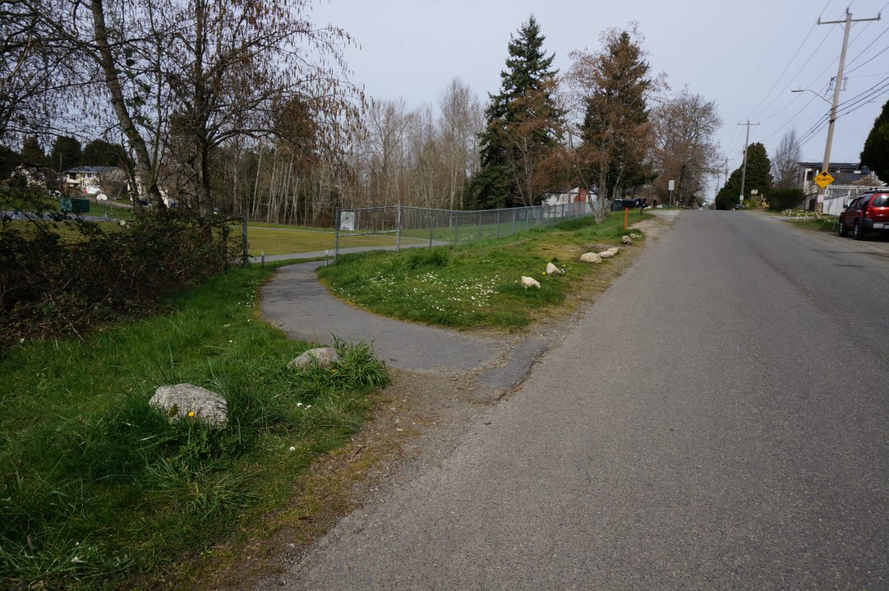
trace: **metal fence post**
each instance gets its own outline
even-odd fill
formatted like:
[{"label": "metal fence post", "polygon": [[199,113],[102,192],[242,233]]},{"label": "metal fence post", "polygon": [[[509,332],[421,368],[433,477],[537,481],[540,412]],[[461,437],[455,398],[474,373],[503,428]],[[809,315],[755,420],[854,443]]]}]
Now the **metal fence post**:
[{"label": "metal fence post", "polygon": [[452,212],[452,217],[454,229],[454,234],[453,243],[455,247],[458,242],[459,214],[456,212]]},{"label": "metal fence post", "polygon": [[244,268],[247,268],[249,264],[248,243],[247,213],[245,211],[242,216],[242,236],[243,258],[243,264]]},{"label": "metal fence post", "polygon": [[496,226],[496,237],[499,238],[500,236],[500,220],[501,210],[497,209]]},{"label": "metal fence post", "polygon": [[516,232],[517,210],[518,209],[513,209],[513,217],[512,230],[512,234],[515,234]]},{"label": "metal fence post", "polygon": [[480,211],[477,215],[478,221],[478,230],[477,241],[481,241],[482,232],[481,227],[482,223],[481,222],[481,213]]},{"label": "metal fence post", "polygon": [[402,217],[402,206],[398,204],[396,212],[396,251],[400,251],[400,240]]},{"label": "metal fence post", "polygon": [[340,217],[340,210],[338,207],[335,211],[334,221],[335,227],[335,246],[334,250],[335,252],[334,257],[334,261],[337,262],[338,252],[339,235],[340,223],[339,219]]},{"label": "metal fence post", "polygon": [[429,247],[431,248],[433,245],[433,240],[435,224],[435,210],[430,210],[430,226]]}]

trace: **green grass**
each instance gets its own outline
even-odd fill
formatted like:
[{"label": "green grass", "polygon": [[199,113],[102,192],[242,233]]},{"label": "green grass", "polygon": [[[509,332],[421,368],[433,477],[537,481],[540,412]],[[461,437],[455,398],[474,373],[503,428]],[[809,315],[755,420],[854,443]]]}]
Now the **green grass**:
[{"label": "green grass", "polygon": [[[248,227],[249,252],[251,256],[259,256],[262,251],[267,255],[272,255],[334,250],[335,236],[334,231],[326,231],[295,229],[279,229]],[[359,236],[351,237],[341,236],[340,248],[362,246],[386,246],[395,245],[395,240],[394,236]]]},{"label": "green grass", "polygon": [[[412,249],[400,253],[380,252],[342,255],[337,263],[319,270],[322,280],[341,298],[385,316],[435,325],[462,328],[483,326],[514,329],[531,323],[535,312],[558,306],[583,278],[599,271],[596,267],[580,262],[577,258],[593,244],[618,243],[623,232],[623,216],[611,215],[599,226],[590,218],[568,221],[554,228],[528,231],[505,238],[484,241],[467,246]],[[531,276],[541,282],[541,289],[523,289],[520,284],[521,275]],[[546,276],[544,270],[549,261],[566,270],[563,276]],[[631,214],[631,223],[651,216],[637,212]]]},{"label": "green grass", "polygon": [[[257,292],[275,266],[234,270],[171,300],[169,313],[102,330],[81,341],[69,340],[24,343],[0,358],[0,507],[0,576],[8,585],[38,588],[120,588],[137,578],[144,587],[160,586],[183,556],[196,556],[214,544],[236,540],[264,514],[284,505],[291,498],[293,481],[317,455],[341,445],[360,425],[370,404],[366,394],[387,383],[388,377],[368,346],[339,344],[345,356],[335,372],[315,367],[302,374],[285,368],[288,361],[311,345],[292,341],[257,318]],[[227,428],[214,431],[196,423],[171,424],[146,404],[158,385],[190,382],[224,394],[230,408]]]}]

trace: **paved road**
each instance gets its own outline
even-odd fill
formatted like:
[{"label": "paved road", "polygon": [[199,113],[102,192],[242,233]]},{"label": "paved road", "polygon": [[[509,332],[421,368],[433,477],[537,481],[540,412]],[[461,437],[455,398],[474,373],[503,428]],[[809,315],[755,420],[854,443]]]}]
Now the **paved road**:
[{"label": "paved road", "polygon": [[535,369],[521,391],[484,412],[446,460],[425,467],[419,477],[394,488],[384,504],[372,505],[347,517],[285,578],[289,589],[889,589],[889,450],[888,439],[889,250],[886,243],[860,243],[781,227],[779,221],[743,212],[685,212],[670,231],[612,286]]}]

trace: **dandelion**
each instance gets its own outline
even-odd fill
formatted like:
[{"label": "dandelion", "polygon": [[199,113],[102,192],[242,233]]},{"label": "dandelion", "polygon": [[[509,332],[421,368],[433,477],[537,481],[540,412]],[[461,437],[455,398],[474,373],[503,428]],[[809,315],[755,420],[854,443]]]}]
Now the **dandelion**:
[{"label": "dandelion", "polygon": [[195,416],[195,412],[194,411],[190,411],[189,413],[188,411],[188,417],[193,417]]}]

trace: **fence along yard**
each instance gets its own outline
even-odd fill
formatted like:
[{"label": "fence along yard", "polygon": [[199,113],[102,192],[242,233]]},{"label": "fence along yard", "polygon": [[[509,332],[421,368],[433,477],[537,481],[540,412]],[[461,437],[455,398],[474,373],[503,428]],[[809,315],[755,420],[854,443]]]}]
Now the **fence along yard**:
[{"label": "fence along yard", "polygon": [[535,228],[551,226],[566,220],[588,216],[595,212],[594,206],[587,202],[572,202],[560,204],[489,210],[466,211],[400,206],[386,206],[337,210],[335,217],[335,258],[341,249],[363,245],[359,243],[371,236],[389,236],[394,238],[396,251],[402,247],[455,245],[502,237]]}]

